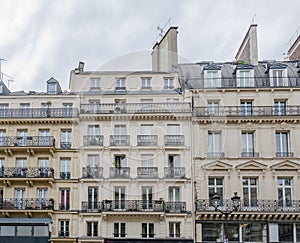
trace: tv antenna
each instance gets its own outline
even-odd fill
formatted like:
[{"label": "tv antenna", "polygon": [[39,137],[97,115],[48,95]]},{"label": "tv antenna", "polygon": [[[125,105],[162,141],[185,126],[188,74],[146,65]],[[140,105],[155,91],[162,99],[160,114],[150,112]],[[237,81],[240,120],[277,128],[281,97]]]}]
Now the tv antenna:
[{"label": "tv antenna", "polygon": [[162,38],[166,32],[166,28],[171,26],[171,18],[172,20],[171,16],[163,27],[158,26],[157,29],[159,32],[159,33],[156,39],[152,45],[152,46]]},{"label": "tv antenna", "polygon": [[8,61],[2,58],[0,58],[0,81],[3,82],[3,78],[2,67],[2,62],[6,61]]},{"label": "tv antenna", "polygon": [[251,21],[251,24],[254,24],[255,22],[256,13],[255,13]]}]

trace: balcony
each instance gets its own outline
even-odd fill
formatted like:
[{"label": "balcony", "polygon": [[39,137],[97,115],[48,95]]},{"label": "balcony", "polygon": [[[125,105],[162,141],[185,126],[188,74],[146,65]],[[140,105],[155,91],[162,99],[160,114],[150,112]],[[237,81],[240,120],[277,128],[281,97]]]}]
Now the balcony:
[{"label": "balcony", "polygon": [[78,117],[78,110],[75,108],[52,108],[48,107],[50,108],[25,108],[27,109],[21,108],[17,108],[9,109],[11,108],[0,109],[0,118],[69,118]]},{"label": "balcony", "polygon": [[61,142],[60,145],[60,149],[64,149],[67,150],[71,149],[71,147],[72,143],[70,142]]},{"label": "balcony", "polygon": [[276,152],[276,157],[294,157],[294,153],[292,152]]},{"label": "balcony", "polygon": [[150,114],[169,113],[191,113],[191,107],[189,103],[181,102],[175,102],[171,103],[126,103],[118,104],[114,103],[106,104],[80,104],[80,114],[112,114],[117,113],[138,114],[147,114],[152,113]]},{"label": "balcony", "polygon": [[0,147],[55,147],[55,140],[53,136],[28,136],[24,137],[20,136],[15,136],[13,137],[0,137]]},{"label": "balcony", "polygon": [[[299,116],[300,114],[300,106],[288,106],[279,109],[278,107],[270,106],[253,106],[249,107],[241,106],[220,106],[220,107],[212,109],[211,107],[194,107],[193,112],[193,116],[198,117],[252,117],[273,116],[277,117],[288,116]],[[216,110],[217,108],[217,112],[215,112]]]},{"label": "balcony", "polygon": [[157,146],[157,135],[138,135],[137,138],[137,146]]},{"label": "balcony", "polygon": [[83,136],[83,145],[86,146],[103,146],[103,135],[87,135]]},{"label": "balcony", "polygon": [[183,167],[165,167],[164,170],[164,177],[167,178],[175,178],[179,179],[181,178],[185,178],[185,168]]},{"label": "balcony", "polygon": [[102,210],[102,202],[90,202],[84,201],[86,202],[82,202],[82,212],[101,212]]},{"label": "balcony", "polygon": [[225,153],[223,152],[208,152],[207,155],[208,158],[218,158],[225,157]]},{"label": "balcony", "polygon": [[103,178],[103,168],[101,167],[91,167],[87,166],[89,167],[83,167],[82,170],[82,178],[86,179],[90,179]]},{"label": "balcony", "polygon": [[[258,199],[256,200],[241,200],[241,205],[239,209],[239,212],[299,212],[300,210],[300,200],[288,200],[284,201],[272,200],[267,200],[269,199],[263,200]],[[215,207],[213,207],[211,201],[207,199],[200,199],[196,200],[196,210],[199,211],[204,212],[211,211],[211,212],[215,211]],[[231,208],[232,210],[232,200],[230,199],[223,199],[225,200],[221,200],[220,205],[223,205],[219,208],[223,211],[230,211]]]},{"label": "balcony", "polygon": [[0,200],[0,209],[5,210],[53,210],[54,208],[54,200],[52,199],[44,199],[30,198],[22,199],[10,198],[7,198]]},{"label": "balcony", "polygon": [[70,235],[69,231],[58,231],[58,237],[61,238],[68,238]]},{"label": "balcony", "polygon": [[70,210],[70,203],[59,203],[59,210],[66,211]]},{"label": "balcony", "polygon": [[184,135],[166,135],[165,134],[164,139],[165,146],[184,146]]},{"label": "balcony", "polygon": [[64,180],[68,179],[71,179],[71,172],[60,172],[60,179],[66,179]]},{"label": "balcony", "polygon": [[158,178],[158,167],[138,167],[137,170],[137,177],[140,178]]},{"label": "balcony", "polygon": [[110,135],[110,146],[130,146],[130,135]]},{"label": "balcony", "polygon": [[45,167],[1,167],[0,170],[0,178],[54,178],[54,170],[53,168]]},{"label": "balcony", "polygon": [[242,157],[248,158],[259,157],[259,153],[257,152],[242,152],[241,154],[241,158]]},{"label": "balcony", "polygon": [[133,212],[131,211],[141,212],[150,211],[159,212],[163,212],[164,210],[164,202],[161,200],[117,200],[119,201],[111,200],[105,200],[101,203],[103,203],[103,211],[128,211]]},{"label": "balcony", "polygon": [[165,202],[165,212],[170,213],[181,213],[186,212],[186,203],[184,202]]},{"label": "balcony", "polygon": [[112,178],[130,178],[130,168],[128,167],[114,168],[116,167],[110,167],[109,170],[109,177]]}]

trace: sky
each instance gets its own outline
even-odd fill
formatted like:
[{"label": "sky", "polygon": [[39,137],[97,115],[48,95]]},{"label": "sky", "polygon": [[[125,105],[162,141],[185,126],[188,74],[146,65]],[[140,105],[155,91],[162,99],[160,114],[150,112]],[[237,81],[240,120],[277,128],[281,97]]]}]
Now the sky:
[{"label": "sky", "polygon": [[187,62],[214,61],[232,61],[251,23],[258,24],[258,42],[259,60],[275,59],[282,60],[290,45],[300,32],[300,0],[181,0],[46,0],[0,0],[0,58],[4,60],[1,66],[4,81],[12,91],[25,90],[46,91],[46,82],[49,78],[53,77],[59,81],[63,90],[67,90],[71,70],[78,66],[78,61],[84,61],[86,70],[118,70],[151,69],[151,50],[155,42],[160,38],[158,27],[168,29],[169,26],[178,26],[178,54]]}]

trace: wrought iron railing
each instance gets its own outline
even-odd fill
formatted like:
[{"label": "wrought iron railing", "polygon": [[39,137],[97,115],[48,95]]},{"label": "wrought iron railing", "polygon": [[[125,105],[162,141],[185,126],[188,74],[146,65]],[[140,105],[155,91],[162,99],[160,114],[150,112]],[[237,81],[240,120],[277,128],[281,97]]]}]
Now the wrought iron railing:
[{"label": "wrought iron railing", "polygon": [[103,135],[87,135],[83,136],[83,145],[86,146],[103,146]]},{"label": "wrought iron railing", "polygon": [[4,108],[0,109],[0,118],[67,118],[78,117],[78,112],[77,108],[25,108]]},{"label": "wrought iron railing", "polygon": [[[254,211],[261,212],[274,212],[278,211],[279,212],[300,211],[300,200],[278,200],[259,199],[255,200],[241,200],[241,203],[239,209],[238,207],[238,211],[251,211],[256,212]],[[196,210],[199,211],[215,211],[215,207],[213,206],[211,201],[207,199],[199,199],[197,200],[196,201]],[[229,211],[233,208],[232,201],[231,199],[223,199],[225,200],[221,200],[219,209],[223,211]]]},{"label": "wrought iron railing", "polygon": [[165,167],[164,170],[164,177],[167,178],[185,178],[185,168],[183,167]]},{"label": "wrought iron railing", "polygon": [[241,155],[241,157],[259,157],[259,153],[257,152],[242,152]]},{"label": "wrought iron railing", "polygon": [[240,117],[247,116],[245,117],[254,116],[299,116],[300,114],[300,107],[299,105],[297,106],[287,106],[283,108],[284,107],[264,106],[248,106],[250,107],[244,106],[221,106],[217,108],[215,107],[194,107],[193,110],[193,116],[202,117],[219,117],[217,116],[226,117]]},{"label": "wrought iron railing", "polygon": [[55,140],[53,136],[25,136],[27,137],[19,136],[9,136],[7,137],[0,137],[0,147],[55,147]]},{"label": "wrought iron railing", "polygon": [[70,236],[70,232],[68,231],[58,231],[58,236],[61,238],[66,238]]},{"label": "wrought iron railing", "polygon": [[82,170],[82,178],[103,178],[103,168],[101,167],[93,167],[87,166],[89,167],[83,167]]},{"label": "wrought iron railing", "polygon": [[80,104],[80,114],[103,114],[126,113],[133,114],[137,113],[138,114],[161,113],[186,113],[191,112],[191,107],[189,103],[181,102],[176,102],[172,103],[127,103],[117,104],[119,103],[111,104]]},{"label": "wrought iron railing", "polygon": [[60,172],[60,179],[71,179],[71,172]]},{"label": "wrought iron railing", "polygon": [[158,167],[138,167],[137,170],[137,177],[140,178],[157,178],[158,176]]},{"label": "wrought iron railing", "polygon": [[183,146],[184,144],[184,135],[165,135],[164,137],[165,141],[165,145],[168,146]]},{"label": "wrought iron railing", "polygon": [[137,145],[140,146],[157,146],[157,135],[138,135],[137,138]]},{"label": "wrought iron railing", "polygon": [[165,212],[174,213],[179,213],[186,212],[186,203],[184,202],[165,202]]},{"label": "wrought iron railing", "polygon": [[110,135],[110,146],[130,146],[130,135]]},{"label": "wrought iron railing", "polygon": [[276,152],[276,157],[294,157],[294,153],[292,152]]},{"label": "wrought iron railing", "polygon": [[53,168],[45,167],[1,167],[0,170],[0,177],[3,178],[3,177],[6,178],[53,178],[54,176],[54,170]]},{"label": "wrought iron railing", "polygon": [[52,199],[47,199],[27,198],[23,199],[11,198],[7,198],[3,199],[0,199],[0,209],[5,210],[53,210],[54,208],[54,200]]},{"label": "wrought iron railing", "polygon": [[208,158],[216,158],[225,157],[225,153],[223,152],[208,152],[207,155]]},{"label": "wrought iron railing", "polygon": [[62,149],[67,149],[65,150],[70,149],[71,149],[72,143],[70,142],[61,142],[60,145],[61,150]]},{"label": "wrought iron railing", "polygon": [[70,203],[59,203],[59,210],[66,211],[70,210]]},{"label": "wrought iron railing", "polygon": [[148,211],[163,212],[165,207],[164,204],[165,204],[163,200],[112,200],[105,200],[101,202],[103,203],[102,207],[103,211],[136,211],[141,212]]},{"label": "wrought iron railing", "polygon": [[110,167],[109,170],[109,174],[110,178],[129,178],[130,176],[130,167],[122,167],[118,168],[114,167]]},{"label": "wrought iron railing", "polygon": [[82,202],[82,211],[85,212],[89,212],[102,211],[102,209],[103,203],[101,202],[90,202],[84,201],[86,202]]}]

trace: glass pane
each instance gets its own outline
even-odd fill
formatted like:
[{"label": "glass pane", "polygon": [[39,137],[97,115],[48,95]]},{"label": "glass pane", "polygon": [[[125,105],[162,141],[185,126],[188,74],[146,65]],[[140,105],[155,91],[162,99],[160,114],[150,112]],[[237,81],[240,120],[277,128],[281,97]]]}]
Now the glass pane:
[{"label": "glass pane", "polygon": [[202,226],[203,235],[202,238],[203,241],[220,242],[221,242],[222,237],[221,232],[221,224],[217,223],[203,223]]},{"label": "glass pane", "polygon": [[17,236],[32,236],[32,226],[17,226]]},{"label": "glass pane", "polygon": [[41,236],[48,237],[49,235],[49,233],[48,226],[34,226],[34,236]]},{"label": "glass pane", "polygon": [[1,230],[0,233],[1,231],[1,236],[15,236],[15,226],[1,226]]}]

